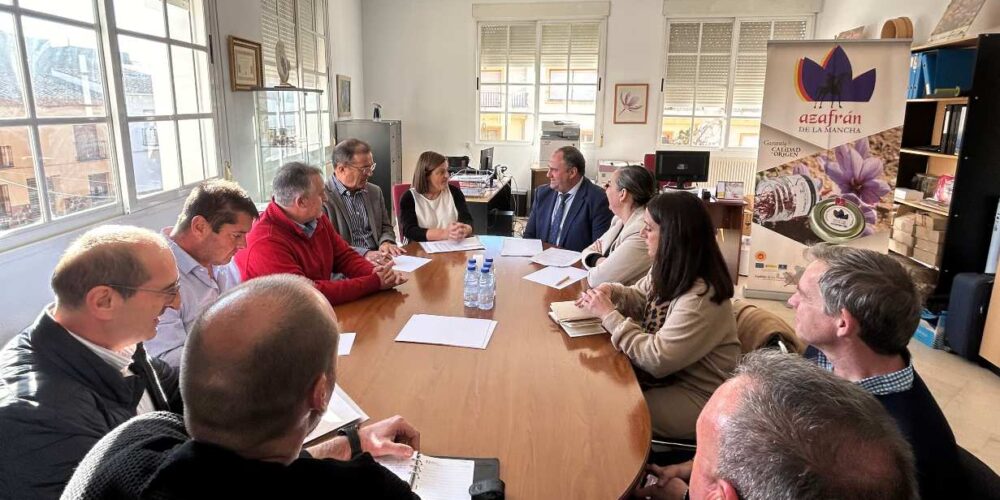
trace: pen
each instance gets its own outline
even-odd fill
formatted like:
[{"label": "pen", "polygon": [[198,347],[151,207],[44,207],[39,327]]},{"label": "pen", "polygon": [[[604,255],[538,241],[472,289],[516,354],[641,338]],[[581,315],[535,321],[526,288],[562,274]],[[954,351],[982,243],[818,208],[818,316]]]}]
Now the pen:
[{"label": "pen", "polygon": [[558,281],[555,285],[557,288],[569,280],[570,280],[570,276],[567,276],[562,279]]}]

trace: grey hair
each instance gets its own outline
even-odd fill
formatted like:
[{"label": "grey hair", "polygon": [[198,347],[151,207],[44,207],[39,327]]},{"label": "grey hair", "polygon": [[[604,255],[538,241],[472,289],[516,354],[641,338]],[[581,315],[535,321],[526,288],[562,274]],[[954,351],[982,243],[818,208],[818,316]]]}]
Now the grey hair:
[{"label": "grey hair", "polygon": [[302,162],[295,161],[284,164],[275,174],[272,181],[272,193],[279,206],[288,207],[293,205],[297,197],[309,195],[312,188],[311,177],[315,175],[323,176],[323,171],[317,167]]},{"label": "grey hair", "polygon": [[618,169],[619,174],[616,184],[618,188],[627,191],[632,197],[636,206],[641,207],[646,205],[657,193],[657,183],[653,176],[646,168],[635,165],[629,165]]},{"label": "grey hair", "polygon": [[860,328],[860,338],[875,352],[886,355],[903,353],[918,324],[921,307],[921,301],[917,288],[909,274],[901,264],[892,258],[871,250],[825,244],[818,244],[807,250],[807,257],[824,263],[829,267],[819,280],[820,293],[823,298],[825,314],[834,315],[845,309],[858,321]]},{"label": "grey hair", "polygon": [[859,498],[885,500],[917,499],[917,487],[914,458],[909,445],[888,413],[877,399],[856,385],[820,368],[796,355],[783,354],[774,350],[758,350],[747,355],[737,369],[736,376],[746,377],[739,399],[728,418],[722,419],[715,475],[729,482],[744,500]]},{"label": "grey hair", "polygon": [[147,229],[122,225],[102,225],[86,232],[70,244],[56,265],[52,275],[50,284],[59,305],[74,309],[81,306],[90,290],[97,286],[110,285],[126,300],[135,294],[134,287],[140,286],[152,277],[136,250],[137,246],[146,245],[169,251],[166,241],[161,235]]},{"label": "grey hair", "polygon": [[[303,405],[316,379],[325,372],[333,383],[339,328],[332,315],[322,309],[329,306],[317,293],[311,281],[301,276],[280,274],[252,279],[228,291],[202,313],[193,326],[186,343],[180,378],[180,388],[185,407],[185,423],[192,437],[236,450],[249,448],[288,433],[303,416],[295,410]],[[267,310],[266,319],[260,320],[260,308]]]},{"label": "grey hair", "polygon": [[351,138],[340,142],[335,146],[333,154],[333,161],[334,165],[347,164],[351,163],[355,155],[359,153],[370,153],[371,149],[369,144],[359,139]]}]

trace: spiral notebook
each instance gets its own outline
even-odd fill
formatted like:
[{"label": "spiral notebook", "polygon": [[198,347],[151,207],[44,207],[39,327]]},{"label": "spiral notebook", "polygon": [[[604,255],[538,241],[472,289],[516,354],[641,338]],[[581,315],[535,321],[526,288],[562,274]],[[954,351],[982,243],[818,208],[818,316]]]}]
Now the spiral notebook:
[{"label": "spiral notebook", "polygon": [[375,459],[378,462],[410,485],[411,489],[423,500],[445,500],[470,499],[469,489],[474,481],[499,478],[499,459],[473,459],[449,457],[432,457],[416,452],[411,458],[381,457]]}]

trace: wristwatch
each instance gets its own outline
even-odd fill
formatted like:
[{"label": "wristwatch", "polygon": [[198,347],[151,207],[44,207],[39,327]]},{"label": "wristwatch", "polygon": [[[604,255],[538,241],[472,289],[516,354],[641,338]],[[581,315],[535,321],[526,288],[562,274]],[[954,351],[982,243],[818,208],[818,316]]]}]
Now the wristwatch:
[{"label": "wristwatch", "polygon": [[347,437],[351,450],[351,459],[357,458],[359,456],[364,453],[361,443],[358,431],[358,427],[355,423],[344,427],[337,431],[337,434]]}]

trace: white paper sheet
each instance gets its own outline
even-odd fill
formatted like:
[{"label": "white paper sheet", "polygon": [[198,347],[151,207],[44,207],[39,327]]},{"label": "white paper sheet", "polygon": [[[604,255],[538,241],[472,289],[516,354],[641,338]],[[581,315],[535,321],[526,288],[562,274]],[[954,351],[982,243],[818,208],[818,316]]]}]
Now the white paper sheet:
[{"label": "white paper sheet", "polygon": [[473,236],[460,241],[445,240],[441,241],[423,242],[419,243],[425,252],[432,254],[438,253],[484,249],[485,247],[477,237]]},{"label": "white paper sheet", "polygon": [[547,267],[525,276],[524,279],[548,286],[558,289],[562,289],[575,283],[586,277],[589,273],[585,270],[573,267]]},{"label": "white paper sheet", "polygon": [[412,458],[384,457],[379,457],[375,460],[396,475],[405,482],[412,485],[412,490],[424,500],[462,500],[471,498],[468,490],[474,481],[475,464],[473,460],[438,458],[421,454],[417,451]]},{"label": "white paper sheet", "polygon": [[500,256],[525,256],[529,257],[534,256],[543,252],[542,241],[538,239],[504,238]]},{"label": "white paper sheet", "polygon": [[356,335],[353,331],[349,333],[341,333],[338,345],[338,356],[345,356],[350,354]]},{"label": "white paper sheet", "polygon": [[486,348],[497,325],[497,321],[482,319],[416,314],[411,317],[394,340],[398,342],[411,342],[483,349]]},{"label": "white paper sheet", "polygon": [[420,267],[431,261],[431,259],[405,255],[400,255],[393,258],[394,264],[393,269],[402,272],[413,272]]},{"label": "white paper sheet", "polygon": [[532,262],[547,266],[566,267],[571,266],[581,259],[581,252],[577,252],[558,248],[550,248],[532,257]]},{"label": "white paper sheet", "polygon": [[339,385],[336,385],[326,412],[325,412],[316,428],[306,436],[305,444],[328,433],[352,423],[361,423],[367,421],[369,417],[347,394]]}]

